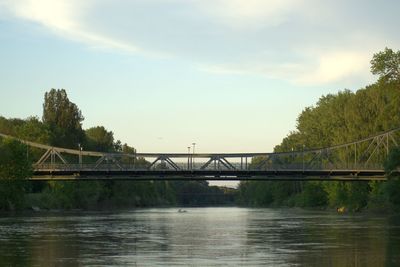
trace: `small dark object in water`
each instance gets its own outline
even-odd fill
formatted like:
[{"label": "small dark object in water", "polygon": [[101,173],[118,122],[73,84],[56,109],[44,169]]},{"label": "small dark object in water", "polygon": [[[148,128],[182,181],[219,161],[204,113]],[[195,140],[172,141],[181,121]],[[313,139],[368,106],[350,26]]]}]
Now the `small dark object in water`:
[{"label": "small dark object in water", "polygon": [[31,207],[33,211],[38,212],[42,210],[40,208],[36,206],[33,206]]}]

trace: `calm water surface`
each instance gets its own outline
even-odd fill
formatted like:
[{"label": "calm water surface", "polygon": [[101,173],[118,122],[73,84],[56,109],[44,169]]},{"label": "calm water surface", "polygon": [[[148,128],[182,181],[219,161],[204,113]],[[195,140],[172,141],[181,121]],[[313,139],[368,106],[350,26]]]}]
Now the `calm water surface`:
[{"label": "calm water surface", "polygon": [[192,266],[385,266],[400,266],[400,217],[392,216],[383,217],[367,215],[343,215],[287,209],[206,208],[188,208],[186,213],[178,213],[176,208],[170,209],[145,209],[115,213],[97,212],[83,212],[76,214],[53,214],[37,213],[33,215],[15,216],[0,215],[0,266],[169,266],[173,265]]}]

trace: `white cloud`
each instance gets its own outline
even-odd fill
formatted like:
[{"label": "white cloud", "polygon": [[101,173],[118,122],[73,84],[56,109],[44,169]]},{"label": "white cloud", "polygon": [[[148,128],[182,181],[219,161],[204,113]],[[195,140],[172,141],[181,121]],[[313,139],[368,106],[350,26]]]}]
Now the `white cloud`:
[{"label": "white cloud", "polygon": [[[361,73],[368,75],[369,61],[372,54],[368,52],[350,51],[328,51],[317,54],[311,53],[302,61],[295,62],[271,63],[266,63],[252,62],[240,64],[226,64],[204,65],[199,66],[200,70],[216,74],[235,75],[245,75],[254,74],[263,75],[269,78],[287,80],[294,84],[307,85],[320,85],[338,81]],[[304,52],[302,54],[308,54]]]},{"label": "white cloud", "polygon": [[368,73],[370,55],[372,54],[358,51],[334,51],[321,54],[318,57],[318,63],[316,67],[310,70],[310,72],[304,73],[298,76],[295,81],[299,83],[308,85],[319,84],[323,84],[332,82],[349,77],[349,76],[354,75],[361,73]]},{"label": "white cloud", "polygon": [[42,24],[46,26],[55,30],[69,31],[78,27],[78,26],[75,20],[78,17],[82,7],[82,5],[78,9],[75,1],[71,1],[33,0],[16,0],[12,1],[8,1],[7,6],[14,12],[16,16],[31,20]]},{"label": "white cloud", "polygon": [[87,28],[82,22],[84,16],[88,14],[91,7],[94,3],[93,1],[65,0],[5,0],[0,4],[5,8],[9,10],[14,16],[37,23],[49,29],[61,37],[84,43],[92,47],[101,48],[109,48],[121,50],[125,52],[145,52],[138,47],[131,43],[122,42],[122,41],[107,37],[106,35],[96,33],[96,32]]},{"label": "white cloud", "polygon": [[[43,26],[63,38],[80,42],[90,47],[105,49],[109,49],[148,56],[165,57],[171,55],[184,60],[189,60],[199,65],[202,71],[219,74],[246,75],[258,74],[276,79],[287,80],[294,84],[313,85],[327,84],[353,76],[368,75],[369,60],[373,53],[384,47],[381,41],[382,37],[372,40],[372,33],[351,29],[337,29],[335,21],[326,22],[327,8],[318,8],[322,5],[313,0],[140,0],[132,1],[94,0],[0,0],[0,10],[4,15],[4,10],[18,18],[31,21]],[[278,30],[273,27],[289,20],[291,22],[281,26]],[[230,31],[225,27],[231,27],[235,31]],[[359,43],[367,43],[362,48]],[[303,21],[302,16],[308,18]]]}]

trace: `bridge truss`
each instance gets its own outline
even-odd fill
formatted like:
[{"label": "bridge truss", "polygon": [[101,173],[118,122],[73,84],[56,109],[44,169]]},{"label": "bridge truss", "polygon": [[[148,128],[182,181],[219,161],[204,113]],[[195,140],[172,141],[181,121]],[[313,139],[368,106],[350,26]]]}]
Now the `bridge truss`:
[{"label": "bridge truss", "polygon": [[[373,180],[385,180],[386,176],[382,165],[389,152],[390,148],[397,147],[400,139],[400,127],[359,140],[329,147],[276,153],[134,153],[110,153],[69,149],[45,145],[18,139],[28,146],[27,154],[34,158],[32,180],[69,180],[74,179],[87,180],[100,179],[131,180],[268,180],[348,180],[352,181]],[[17,138],[4,134],[0,134],[4,138]]]}]

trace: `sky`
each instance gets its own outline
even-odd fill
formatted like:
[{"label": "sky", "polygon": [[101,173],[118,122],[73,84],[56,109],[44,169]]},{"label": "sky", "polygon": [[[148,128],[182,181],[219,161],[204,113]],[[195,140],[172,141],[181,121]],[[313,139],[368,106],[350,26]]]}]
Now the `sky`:
[{"label": "sky", "polygon": [[65,88],[71,101],[77,104],[84,116],[83,128],[101,125],[114,132],[115,138],[137,148],[138,152],[187,152],[187,147],[196,142],[196,152],[269,152],[291,131],[295,130],[297,116],[304,108],[315,104],[320,96],[346,89],[354,91],[377,80],[370,73],[370,61],[373,54],[387,47],[398,50],[400,46],[400,37],[398,33],[400,1],[344,0],[328,1],[304,0],[39,0],[0,0],[0,116],[26,118],[30,116],[41,117],[44,93],[52,88]]}]

